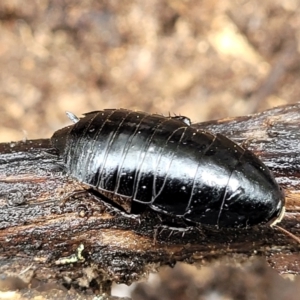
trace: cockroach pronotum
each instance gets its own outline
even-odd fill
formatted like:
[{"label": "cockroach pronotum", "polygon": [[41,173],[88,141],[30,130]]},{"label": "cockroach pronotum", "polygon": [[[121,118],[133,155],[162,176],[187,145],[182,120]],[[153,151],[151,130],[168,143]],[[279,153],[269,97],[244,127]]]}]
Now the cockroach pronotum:
[{"label": "cockroach pronotum", "polygon": [[[219,227],[247,227],[265,223],[273,226],[283,218],[285,211],[285,201],[284,194],[271,172],[255,155],[224,136],[193,128],[187,117],[166,117],[156,114],[150,114],[123,109],[107,109],[88,113],[80,119],[68,112],[68,116],[75,124],[56,131],[50,140],[63,159],[68,174],[96,190],[124,209],[127,213],[140,214],[148,207],[158,213],[176,217],[197,225],[211,225]],[[284,229],[275,225],[282,231],[296,239],[300,243],[299,239]]]}]

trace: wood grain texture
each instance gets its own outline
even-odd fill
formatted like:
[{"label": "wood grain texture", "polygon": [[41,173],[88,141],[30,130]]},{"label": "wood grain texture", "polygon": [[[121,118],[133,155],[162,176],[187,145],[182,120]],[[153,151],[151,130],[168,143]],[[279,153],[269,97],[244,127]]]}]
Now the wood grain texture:
[{"label": "wood grain texture", "polygon": [[[106,200],[86,192],[86,186],[69,177],[64,172],[62,162],[48,140],[33,140],[0,145],[0,273],[8,276],[22,274],[22,280],[27,283],[34,278],[39,281],[54,282],[85,289],[99,290],[104,282],[115,281],[129,283],[146,275],[149,271],[166,264],[173,265],[177,261],[201,264],[224,257],[240,262],[254,256],[264,256],[269,264],[281,273],[300,273],[300,245],[292,239],[276,230],[265,226],[243,229],[188,228],[183,231],[162,226],[160,216],[150,211],[140,216],[126,214],[115,208]],[[300,238],[300,153],[300,103],[272,109],[258,114],[236,118],[193,124],[197,128],[221,133],[240,143],[246,144],[248,148],[256,153],[274,173],[276,178],[285,191],[287,212],[280,225]],[[84,191],[73,197],[68,197],[75,191]],[[83,245],[84,249],[75,255]],[[72,258],[76,261],[70,263]]]}]

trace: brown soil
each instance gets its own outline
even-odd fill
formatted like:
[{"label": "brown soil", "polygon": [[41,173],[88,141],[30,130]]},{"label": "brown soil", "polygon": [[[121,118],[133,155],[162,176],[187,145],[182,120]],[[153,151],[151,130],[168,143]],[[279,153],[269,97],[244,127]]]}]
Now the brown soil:
[{"label": "brown soil", "polygon": [[70,123],[64,111],[71,111],[78,115],[93,110],[121,107],[165,114],[174,113],[189,116],[194,122],[247,114],[278,105],[296,102],[300,96],[299,56],[300,34],[300,9],[296,0],[275,1],[271,0],[259,1],[206,0],[202,1],[156,0],[151,1],[41,0],[24,1],[18,0],[2,0],[0,4],[0,116],[0,141],[6,141],[50,137],[55,130]]}]

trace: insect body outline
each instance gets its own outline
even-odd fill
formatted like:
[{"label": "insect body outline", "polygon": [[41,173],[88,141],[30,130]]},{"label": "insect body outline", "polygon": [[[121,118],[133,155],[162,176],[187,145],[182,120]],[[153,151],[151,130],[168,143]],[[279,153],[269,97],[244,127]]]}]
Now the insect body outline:
[{"label": "insect body outline", "polygon": [[244,227],[267,223],[274,224],[280,221],[284,213],[284,195],[271,172],[253,153],[220,134],[214,134],[192,128],[187,117],[167,117],[122,109],[109,109],[87,113],[80,119],[74,116],[69,117],[75,124],[56,131],[50,140],[64,161],[68,174],[82,182],[87,184],[122,207],[128,213],[142,213],[147,207],[160,213],[178,217],[192,223],[222,227]]}]

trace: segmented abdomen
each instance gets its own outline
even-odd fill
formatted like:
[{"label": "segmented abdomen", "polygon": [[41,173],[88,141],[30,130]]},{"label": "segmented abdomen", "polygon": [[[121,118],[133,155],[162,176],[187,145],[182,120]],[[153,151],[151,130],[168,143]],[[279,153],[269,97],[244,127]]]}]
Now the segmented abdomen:
[{"label": "segmented abdomen", "polygon": [[[276,185],[275,181],[270,172],[261,169],[265,167],[252,153],[242,148],[224,136],[196,130],[179,119],[121,109],[110,109],[87,114],[75,124],[56,132],[52,138],[53,143],[63,156],[69,173],[81,181],[90,185],[120,205],[128,212],[139,212],[142,204],[162,213],[182,217],[187,220],[198,223],[223,226],[243,226],[264,221],[276,214],[278,209],[277,200],[269,199],[261,203],[254,203],[249,192],[252,188],[251,181],[255,190],[258,181],[262,179],[264,184],[269,181],[268,189]],[[261,210],[255,218],[251,216],[256,204]],[[244,180],[243,184],[238,183]],[[255,180],[251,179],[258,176]]]}]

